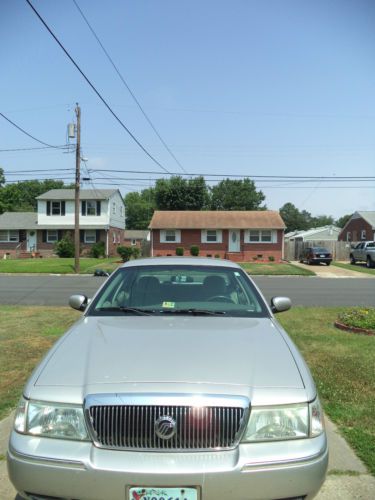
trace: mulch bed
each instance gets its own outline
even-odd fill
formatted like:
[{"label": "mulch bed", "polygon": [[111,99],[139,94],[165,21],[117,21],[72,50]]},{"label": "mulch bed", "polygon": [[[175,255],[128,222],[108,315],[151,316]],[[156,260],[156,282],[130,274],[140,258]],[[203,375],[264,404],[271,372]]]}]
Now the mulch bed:
[{"label": "mulch bed", "polygon": [[363,328],[360,328],[349,326],[339,322],[340,321],[335,321],[334,326],[339,329],[345,331],[357,334],[367,335],[371,336],[375,336],[375,331]]}]

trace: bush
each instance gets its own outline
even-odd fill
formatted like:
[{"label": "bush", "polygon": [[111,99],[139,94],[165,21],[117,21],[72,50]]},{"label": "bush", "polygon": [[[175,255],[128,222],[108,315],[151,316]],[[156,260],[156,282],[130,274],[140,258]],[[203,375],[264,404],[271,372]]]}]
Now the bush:
[{"label": "bush", "polygon": [[130,260],[133,254],[133,248],[128,246],[118,246],[117,248],[117,252],[120,256],[123,262],[126,262]]},{"label": "bush", "polygon": [[91,248],[91,249],[90,253],[91,257],[96,258],[104,257],[105,255],[105,243],[102,241],[95,243]]},{"label": "bush", "polygon": [[184,248],[182,247],[176,247],[176,255],[179,256],[183,256],[184,254]]},{"label": "bush", "polygon": [[268,258],[269,262],[274,262],[275,261],[275,257],[273,256],[269,256]]},{"label": "bush", "polygon": [[71,237],[67,234],[59,241],[55,244],[54,249],[55,253],[61,258],[71,258],[75,256],[75,246],[73,241]]},{"label": "bush", "polygon": [[215,254],[214,258],[215,257],[216,258],[220,258],[220,254]]},{"label": "bush", "polygon": [[122,246],[118,246],[117,248],[117,252],[120,256],[121,257],[123,262],[127,262],[128,261],[132,258],[137,259],[140,255],[140,249],[136,247]]},{"label": "bush", "polygon": [[199,254],[199,247],[196,245],[192,245],[190,248],[190,254],[193,256],[198,256]]}]

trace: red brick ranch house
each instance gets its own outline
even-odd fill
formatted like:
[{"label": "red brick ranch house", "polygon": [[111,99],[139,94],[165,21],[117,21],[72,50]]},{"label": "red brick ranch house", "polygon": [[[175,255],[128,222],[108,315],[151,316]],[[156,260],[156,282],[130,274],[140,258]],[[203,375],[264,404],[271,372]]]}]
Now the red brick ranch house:
[{"label": "red brick ranch house", "polygon": [[158,256],[176,255],[176,247],[183,247],[185,255],[190,255],[190,246],[195,245],[199,247],[199,255],[204,256],[225,258],[236,261],[269,260],[280,261],[283,257],[285,223],[277,211],[155,211],[149,226],[151,233],[151,256]]}]

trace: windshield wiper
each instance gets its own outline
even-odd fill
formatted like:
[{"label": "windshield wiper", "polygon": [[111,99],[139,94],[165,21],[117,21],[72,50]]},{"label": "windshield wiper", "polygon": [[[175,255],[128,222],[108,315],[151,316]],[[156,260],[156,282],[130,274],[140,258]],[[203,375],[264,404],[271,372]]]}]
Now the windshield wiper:
[{"label": "windshield wiper", "polygon": [[205,316],[203,315],[217,316],[224,315],[227,313],[224,311],[217,311],[202,309],[192,308],[188,308],[190,309],[176,309],[178,310],[170,309],[165,309],[158,312],[168,314],[196,315],[200,315]]},{"label": "windshield wiper", "polygon": [[102,311],[106,312],[106,311],[110,312],[117,311],[125,313],[129,313],[141,315],[145,315],[147,316],[155,313],[155,311],[154,310],[131,307],[124,306],[122,307],[118,306],[118,307],[113,306],[111,307],[105,307],[97,308],[96,311]]}]

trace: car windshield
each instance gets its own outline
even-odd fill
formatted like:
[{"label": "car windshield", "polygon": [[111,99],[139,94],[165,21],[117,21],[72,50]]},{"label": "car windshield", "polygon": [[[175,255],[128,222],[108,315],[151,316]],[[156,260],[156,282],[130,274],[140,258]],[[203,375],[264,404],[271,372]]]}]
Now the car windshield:
[{"label": "car windshield", "polygon": [[329,253],[329,252],[326,248],[322,247],[313,247],[312,251],[313,250],[316,253]]},{"label": "car windshield", "polygon": [[270,315],[262,298],[248,277],[241,269],[221,266],[155,265],[122,267],[110,277],[106,284],[92,303],[88,311],[88,315],[171,315],[184,314],[189,315],[263,317]]}]

